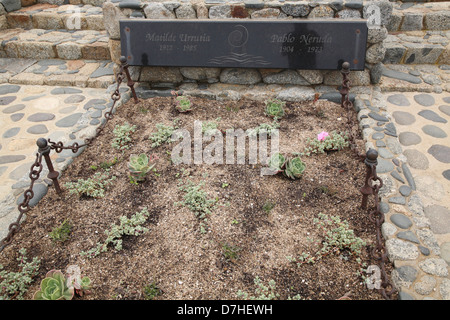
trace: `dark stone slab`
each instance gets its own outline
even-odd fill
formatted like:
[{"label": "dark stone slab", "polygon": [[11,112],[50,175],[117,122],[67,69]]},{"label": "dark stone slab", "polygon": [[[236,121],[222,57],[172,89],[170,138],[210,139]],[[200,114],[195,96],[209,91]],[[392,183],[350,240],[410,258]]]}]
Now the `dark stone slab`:
[{"label": "dark stone slab", "polygon": [[365,53],[367,34],[366,22],[358,20],[350,21],[330,20],[260,21],[206,21],[202,20],[188,21],[160,21],[140,19],[120,20],[122,55],[127,57],[129,65],[164,66],[219,67],[311,69],[333,70],[341,68],[343,62],[348,61],[352,70],[363,70],[365,65]]}]

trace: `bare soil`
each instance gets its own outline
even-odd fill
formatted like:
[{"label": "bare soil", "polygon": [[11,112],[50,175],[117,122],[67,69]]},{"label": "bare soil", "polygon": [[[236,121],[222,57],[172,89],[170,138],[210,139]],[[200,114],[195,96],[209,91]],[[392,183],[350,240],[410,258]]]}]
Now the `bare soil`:
[{"label": "bare soil", "polygon": [[[61,175],[60,182],[65,192],[60,196],[51,188],[46,196],[29,213],[13,241],[0,255],[0,262],[8,270],[17,270],[16,258],[20,248],[26,248],[29,256],[42,258],[39,273],[25,298],[31,299],[45,275],[51,269],[64,270],[75,263],[81,267],[82,275],[90,277],[93,283],[91,294],[78,299],[108,300],[113,299],[133,300],[146,299],[143,287],[155,283],[162,291],[154,300],[217,300],[236,299],[239,290],[255,295],[254,278],[259,277],[264,284],[274,279],[279,300],[300,295],[302,299],[335,300],[345,296],[355,300],[383,300],[379,291],[368,289],[357,272],[362,268],[348,250],[338,250],[313,263],[305,263],[299,266],[288,260],[287,256],[298,257],[305,252],[315,253],[324,237],[312,221],[321,213],[347,220],[355,235],[368,243],[359,258],[368,265],[376,264],[369,252],[375,241],[375,226],[368,218],[368,211],[360,209],[361,195],[359,189],[364,185],[365,167],[348,148],[341,151],[302,157],[307,169],[301,179],[292,180],[282,175],[260,176],[261,163],[251,164],[175,165],[169,160],[174,143],[152,148],[149,138],[157,123],[172,124],[174,119],[179,118],[179,127],[188,129],[192,135],[194,120],[210,121],[219,118],[219,129],[240,128],[247,129],[273,121],[264,114],[264,103],[253,101],[223,102],[191,97],[195,109],[188,113],[179,113],[172,98],[156,97],[135,104],[131,101],[120,107],[99,136]],[[340,105],[322,100],[311,103],[286,103],[287,115],[280,120],[280,151],[287,155],[302,151],[308,138],[314,138],[322,131],[346,131],[347,115]],[[113,247],[93,258],[79,255],[81,251],[87,251],[106,239],[103,231],[118,223],[121,216],[129,217],[145,207],[152,213],[144,225],[149,231],[141,236],[123,236],[123,249],[117,252]],[[117,177],[112,186],[108,187],[104,199],[69,194],[63,184],[91,177],[102,169],[91,169],[116,157],[120,160],[109,169],[109,174]],[[188,181],[204,184],[202,189],[218,202],[206,222],[206,232],[200,232],[200,220],[187,207],[178,205],[184,194],[178,187]],[[131,185],[127,167],[128,156],[139,153],[156,154],[159,158],[155,165],[156,173],[151,173],[144,182]],[[122,152],[111,147],[114,126],[126,122],[138,126],[129,149]],[[67,219],[73,226],[69,239],[61,243],[51,240],[49,233]],[[265,203],[274,203],[272,210],[264,210]]]}]

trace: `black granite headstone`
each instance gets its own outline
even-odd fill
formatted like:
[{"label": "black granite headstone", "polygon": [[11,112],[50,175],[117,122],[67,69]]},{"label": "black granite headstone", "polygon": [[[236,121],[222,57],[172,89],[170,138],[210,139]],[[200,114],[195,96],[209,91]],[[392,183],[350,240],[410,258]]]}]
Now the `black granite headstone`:
[{"label": "black granite headstone", "polygon": [[339,69],[344,61],[349,61],[351,70],[364,70],[368,27],[365,20],[299,20],[279,21],[257,20],[163,20],[129,19],[120,21],[122,55],[126,57],[129,65],[158,66],[214,67],[271,68],[300,69],[323,69],[334,70]]}]

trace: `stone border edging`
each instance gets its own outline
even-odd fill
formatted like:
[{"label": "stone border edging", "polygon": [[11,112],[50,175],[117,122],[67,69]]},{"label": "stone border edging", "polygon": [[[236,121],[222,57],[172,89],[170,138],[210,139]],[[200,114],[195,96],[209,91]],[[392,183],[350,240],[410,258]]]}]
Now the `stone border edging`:
[{"label": "stone border edging", "polygon": [[363,137],[366,142],[366,149],[372,148],[377,150],[379,154],[377,172],[384,184],[380,191],[381,202],[380,209],[385,215],[385,221],[382,227],[382,232],[385,239],[388,256],[394,267],[391,279],[398,291],[400,300],[428,300],[432,299],[443,300],[450,300],[450,282],[447,263],[440,256],[440,248],[434,235],[430,228],[430,222],[424,213],[424,207],[420,197],[416,192],[416,187],[398,139],[395,124],[391,121],[392,117],[387,111],[386,101],[379,87],[373,87],[372,100],[358,97],[355,101],[355,108],[358,113],[358,118]]}]

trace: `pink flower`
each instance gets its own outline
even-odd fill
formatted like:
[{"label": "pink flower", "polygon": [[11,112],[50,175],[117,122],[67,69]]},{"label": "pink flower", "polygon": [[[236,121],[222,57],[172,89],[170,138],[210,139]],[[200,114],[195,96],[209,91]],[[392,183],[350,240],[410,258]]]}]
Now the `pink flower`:
[{"label": "pink flower", "polygon": [[329,136],[328,132],[322,131],[319,135],[318,133],[317,139],[320,141],[324,141],[327,136]]}]

